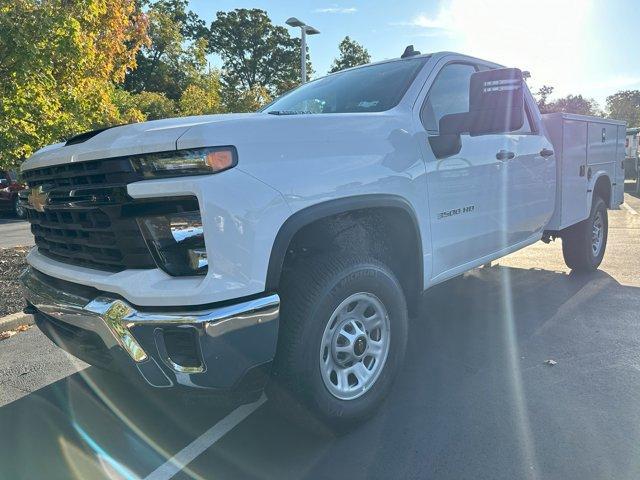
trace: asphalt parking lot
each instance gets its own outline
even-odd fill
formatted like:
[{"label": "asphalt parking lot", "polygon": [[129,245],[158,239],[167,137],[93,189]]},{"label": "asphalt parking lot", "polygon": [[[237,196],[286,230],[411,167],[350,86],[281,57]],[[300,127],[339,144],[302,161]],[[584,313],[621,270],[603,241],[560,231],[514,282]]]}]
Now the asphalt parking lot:
[{"label": "asphalt parking lot", "polygon": [[[413,319],[406,364],[387,403],[374,419],[343,438],[315,437],[273,414],[269,401],[234,410],[235,406],[217,407],[197,400],[189,404],[134,388],[57,350],[35,327],[0,343],[0,479],[126,478],[227,479],[339,478],[532,479],[640,479],[640,199],[626,195],[627,207],[610,213],[609,245],[601,270],[589,275],[570,274],[562,260],[560,243],[536,245],[431,289],[425,296],[420,313]],[[544,364],[549,358],[557,362],[554,367]]]},{"label": "asphalt parking lot", "polygon": [[0,213],[0,248],[10,248],[18,246],[29,246],[34,244],[33,236],[32,236],[28,222],[15,218],[7,213]]}]

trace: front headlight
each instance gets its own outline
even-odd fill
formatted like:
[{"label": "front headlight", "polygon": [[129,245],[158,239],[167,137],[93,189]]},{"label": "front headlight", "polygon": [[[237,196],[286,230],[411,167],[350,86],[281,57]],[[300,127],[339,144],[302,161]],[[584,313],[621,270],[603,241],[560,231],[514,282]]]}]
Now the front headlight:
[{"label": "front headlight", "polygon": [[184,212],[150,216],[138,218],[138,223],[157,265],[171,275],[175,276],[194,275],[205,275],[208,270],[208,262],[200,211]]},{"label": "front headlight", "polygon": [[217,173],[231,168],[237,164],[237,153],[234,147],[228,146],[224,147],[212,147],[181,150],[166,152],[140,155],[131,157],[131,161],[136,171],[140,173],[146,178],[156,178]]}]

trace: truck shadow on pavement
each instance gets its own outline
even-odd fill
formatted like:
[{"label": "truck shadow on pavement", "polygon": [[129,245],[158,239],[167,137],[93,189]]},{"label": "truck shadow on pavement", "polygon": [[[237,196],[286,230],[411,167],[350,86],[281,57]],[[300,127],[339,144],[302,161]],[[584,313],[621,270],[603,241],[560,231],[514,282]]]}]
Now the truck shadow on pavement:
[{"label": "truck shadow on pavement", "polygon": [[[640,289],[621,285],[602,270],[587,275],[500,266],[480,269],[435,287],[425,294],[419,315],[412,319],[406,362],[387,403],[372,420],[343,438],[323,438],[308,434],[275,414],[268,402],[174,478],[453,478],[637,478],[640,473],[640,367],[637,316],[640,311]],[[198,401],[186,407],[183,403],[124,384],[92,366],[0,408],[0,424],[4,433],[0,438],[0,465],[6,478],[38,478],[47,471],[47,478],[139,478],[148,474],[228,413],[231,408],[213,408]],[[549,358],[558,363],[552,367],[544,364]]]}]

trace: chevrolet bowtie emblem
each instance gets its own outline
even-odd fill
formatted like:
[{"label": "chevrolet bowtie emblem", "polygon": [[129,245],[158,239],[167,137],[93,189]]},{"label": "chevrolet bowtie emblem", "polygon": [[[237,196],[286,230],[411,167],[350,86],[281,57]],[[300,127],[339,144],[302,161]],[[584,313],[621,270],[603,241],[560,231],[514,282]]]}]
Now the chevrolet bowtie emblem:
[{"label": "chevrolet bowtie emblem", "polygon": [[49,194],[46,192],[44,192],[42,186],[39,186],[32,189],[28,196],[28,201],[29,205],[39,212],[43,212],[45,207],[48,203],[48,198]]}]

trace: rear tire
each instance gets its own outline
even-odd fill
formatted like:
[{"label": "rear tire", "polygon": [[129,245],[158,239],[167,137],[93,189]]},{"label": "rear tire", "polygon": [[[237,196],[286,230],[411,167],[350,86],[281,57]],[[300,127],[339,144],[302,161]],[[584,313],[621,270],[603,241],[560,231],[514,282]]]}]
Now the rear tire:
[{"label": "rear tire", "polygon": [[562,232],[562,247],[564,259],[567,266],[573,270],[580,271],[591,271],[596,270],[602,261],[606,248],[608,233],[608,220],[606,204],[600,197],[595,197],[591,209],[590,216],[585,220],[568,228]]},{"label": "rear tire", "polygon": [[373,415],[389,392],[405,354],[408,324],[407,304],[399,282],[387,266],[374,259],[352,255],[342,255],[338,257],[320,256],[304,263],[285,277],[281,290],[282,300],[278,348],[274,364],[274,374],[267,391],[272,404],[288,417],[315,431],[339,433],[346,431]]}]

